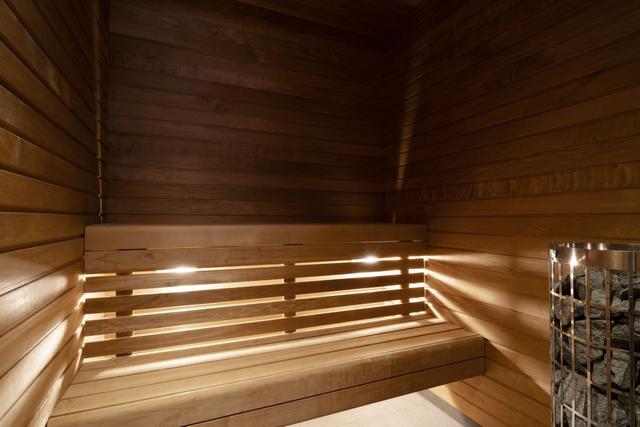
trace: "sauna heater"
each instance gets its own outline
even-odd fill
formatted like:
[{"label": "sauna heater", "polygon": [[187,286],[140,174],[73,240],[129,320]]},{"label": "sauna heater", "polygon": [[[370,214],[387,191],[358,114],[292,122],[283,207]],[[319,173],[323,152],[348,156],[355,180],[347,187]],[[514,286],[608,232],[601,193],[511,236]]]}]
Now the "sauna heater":
[{"label": "sauna heater", "polygon": [[633,426],[640,425],[640,387],[638,379],[640,357],[640,273],[637,265],[640,260],[640,245],[589,243],[563,243],[551,245],[549,256],[550,290],[550,336],[552,426],[586,426],[594,425]]}]

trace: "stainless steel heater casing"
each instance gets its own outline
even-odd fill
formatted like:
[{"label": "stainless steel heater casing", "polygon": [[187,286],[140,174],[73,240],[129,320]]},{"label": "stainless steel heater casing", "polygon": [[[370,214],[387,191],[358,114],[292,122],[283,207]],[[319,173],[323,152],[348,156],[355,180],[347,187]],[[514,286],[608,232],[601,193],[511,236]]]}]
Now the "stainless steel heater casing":
[{"label": "stainless steel heater casing", "polygon": [[640,370],[640,287],[640,245],[593,243],[562,243],[549,246],[551,395],[552,399],[552,426],[586,426],[591,425],[640,426],[640,388],[638,378]]}]

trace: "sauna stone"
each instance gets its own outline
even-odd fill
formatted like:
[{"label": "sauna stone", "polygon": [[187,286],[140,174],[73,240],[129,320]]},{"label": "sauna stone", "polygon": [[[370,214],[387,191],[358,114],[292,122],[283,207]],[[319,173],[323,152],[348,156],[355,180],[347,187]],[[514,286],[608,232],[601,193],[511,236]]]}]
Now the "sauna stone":
[{"label": "sauna stone", "polygon": [[[576,342],[575,345],[575,350],[576,362],[583,366],[586,371],[587,357],[587,347],[583,344]],[[604,353],[603,349],[591,348],[589,355],[592,362],[602,357]]]},{"label": "sauna stone", "polygon": [[573,385],[575,382],[575,408],[578,413],[586,415],[587,397],[586,379],[576,375],[568,374],[562,381],[562,398],[564,402],[571,402],[573,399]]},{"label": "sauna stone", "polygon": [[[614,396],[612,399],[612,408],[611,419],[608,421],[607,412],[607,399],[604,393],[592,388],[591,393],[591,407],[593,420],[599,425],[604,425],[616,427],[626,427],[630,425],[628,411],[629,403],[627,399],[622,396]],[[640,401],[636,400],[636,418],[640,418]]]},{"label": "sauna stone", "polygon": [[[612,308],[608,315],[608,322],[606,310],[593,306],[589,307],[588,320],[584,304],[573,301],[573,332],[576,339],[572,347],[570,338],[563,336],[562,340],[554,339],[556,361],[561,359],[559,353],[562,346],[562,362],[566,370],[562,373],[560,368],[554,369],[555,392],[559,394],[563,402],[569,403],[574,400],[573,389],[575,383],[575,408],[578,413],[586,415],[587,395],[586,381],[589,362],[591,367],[591,408],[593,420],[599,424],[620,427],[629,425],[629,404],[627,396],[614,393],[612,400],[611,417],[608,416],[607,397],[604,392],[609,378],[604,350],[599,348],[589,348],[578,339],[586,340],[587,327],[590,328],[590,338],[593,345],[605,346],[610,327],[611,347],[629,351],[630,339],[634,339],[634,345],[640,350],[640,315],[633,319],[634,335],[630,338],[629,321],[629,299],[632,293],[635,299],[634,308],[640,312],[640,276],[636,275],[632,279],[632,287],[629,286],[628,273],[611,271],[609,275],[610,295],[606,294],[604,275],[600,269],[593,269],[588,272],[591,286],[590,303],[605,305],[608,300]],[[640,374],[640,362],[632,362],[628,353],[621,351],[613,351],[611,356],[610,377],[612,388],[628,393],[631,385],[632,363],[636,363],[636,375]],[[557,303],[553,315],[566,333],[571,333],[571,298],[567,298],[571,293],[571,282],[568,274],[562,281],[562,291],[566,299],[563,305]],[[584,301],[586,296],[585,275],[577,275],[574,280],[574,297]],[[572,413],[564,406],[560,412],[556,407],[556,413],[562,413],[565,421],[570,423]],[[583,425],[584,421],[575,417],[575,425]],[[636,376],[636,392],[640,394],[640,385]],[[636,412],[640,415],[640,400]],[[571,372],[572,366],[575,366],[575,372]]]},{"label": "sauna stone", "polygon": [[625,405],[620,402],[616,399],[612,399],[612,408],[611,419],[608,421],[608,412],[607,399],[606,395],[592,388],[591,397],[591,407],[593,420],[599,425],[605,425],[615,427],[625,427],[629,425],[629,420]]},{"label": "sauna stone", "polygon": [[[571,305],[569,301],[565,301],[560,308],[556,306],[556,310],[561,313],[561,318],[563,326],[570,325],[572,316],[571,311]],[[584,317],[584,305],[580,304],[574,304],[574,319],[578,319]]]},{"label": "sauna stone", "polygon": [[[590,300],[592,304],[597,304],[602,305],[606,304],[605,288],[604,281],[604,275],[602,271],[598,269],[592,269],[588,271],[589,277],[589,283],[591,290]],[[576,275],[574,279],[575,287],[574,295],[581,300],[586,300],[586,295],[585,274]],[[570,283],[569,278],[569,274],[565,278],[565,282]]]},{"label": "sauna stone", "polygon": [[[583,344],[578,341],[576,341],[574,345],[575,347],[575,360],[577,364],[581,365],[583,372],[586,372],[587,360],[587,347]],[[565,359],[566,363],[571,364],[571,345],[568,338],[563,339],[563,355]],[[603,349],[591,348],[589,355],[592,362],[602,357],[604,353]],[[556,348],[556,352],[560,350]]]},{"label": "sauna stone", "polygon": [[[611,336],[612,346],[618,348],[624,349],[628,349],[630,344],[629,341],[629,330],[628,321],[626,317],[624,317],[620,320],[612,327],[611,332]],[[634,344],[636,349],[640,349],[640,335],[634,332]]]},{"label": "sauna stone", "polygon": [[591,328],[591,342],[595,344],[601,345],[605,345],[605,343],[607,332],[607,320],[591,320],[590,324]]},{"label": "sauna stone", "polygon": [[[630,379],[631,369],[629,357],[627,354],[619,352],[613,352],[611,360],[611,381],[620,389],[625,390],[629,390],[630,386]],[[592,374],[592,381],[597,384],[606,385],[607,380],[606,363],[606,359],[603,358],[602,360],[595,362]]]}]

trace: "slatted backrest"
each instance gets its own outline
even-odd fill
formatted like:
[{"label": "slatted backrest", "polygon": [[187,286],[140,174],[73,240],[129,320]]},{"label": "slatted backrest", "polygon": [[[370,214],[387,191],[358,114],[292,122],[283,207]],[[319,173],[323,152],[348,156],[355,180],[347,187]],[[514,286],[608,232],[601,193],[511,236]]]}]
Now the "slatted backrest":
[{"label": "slatted backrest", "polygon": [[86,292],[85,357],[118,355],[227,340],[245,339],[266,334],[292,334],[309,329],[356,322],[364,327],[369,320],[426,312],[422,270],[426,231],[423,225],[366,224],[362,225],[170,225],[100,225],[87,227],[85,245]]}]

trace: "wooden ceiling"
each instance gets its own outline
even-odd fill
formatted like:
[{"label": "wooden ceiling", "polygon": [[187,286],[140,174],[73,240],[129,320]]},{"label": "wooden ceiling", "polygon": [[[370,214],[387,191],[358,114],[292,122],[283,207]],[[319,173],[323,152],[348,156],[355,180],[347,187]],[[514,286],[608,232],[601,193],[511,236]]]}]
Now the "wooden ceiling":
[{"label": "wooden ceiling", "polygon": [[424,0],[236,0],[237,2],[249,5],[323,25],[340,29],[348,32],[381,40],[387,38]]}]

